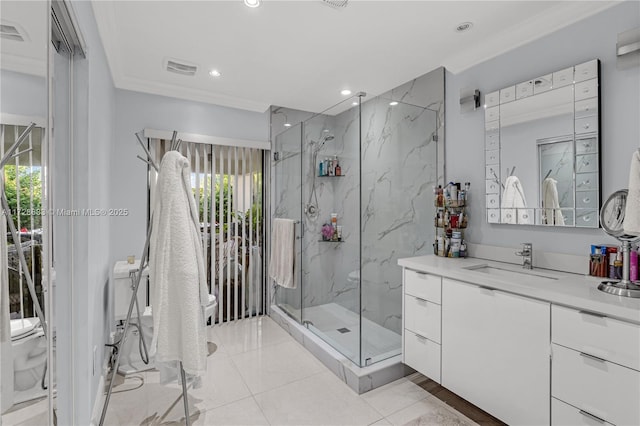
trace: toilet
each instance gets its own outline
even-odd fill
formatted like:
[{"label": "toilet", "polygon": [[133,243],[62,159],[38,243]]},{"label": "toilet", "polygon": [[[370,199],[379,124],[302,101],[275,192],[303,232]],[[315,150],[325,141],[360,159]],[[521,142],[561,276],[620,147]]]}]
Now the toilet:
[{"label": "toilet", "polygon": [[[135,308],[131,319],[132,324],[129,328],[127,338],[121,350],[120,364],[118,370],[122,374],[129,374],[154,368],[153,358],[146,364],[142,361],[141,350],[140,333],[141,331],[148,349],[153,336],[153,329],[152,306],[146,306],[147,292],[146,278],[149,270],[145,268],[138,292],[138,298],[140,309],[144,309],[139,322]],[[129,272],[138,269],[139,263],[129,264],[125,262],[116,262],[113,273],[113,289],[115,293],[114,302],[115,318],[117,322],[124,322],[130,303],[132,283]],[[207,304],[205,308],[205,325],[214,313],[217,305],[217,301],[215,295],[209,294]],[[116,339],[120,339],[121,331]]]},{"label": "toilet", "polygon": [[14,395],[13,400],[14,404],[42,397],[47,395],[47,390],[41,388],[41,384],[46,364],[47,356],[47,343],[39,318],[33,317],[34,318],[14,319],[10,321],[11,331],[11,339],[13,356],[14,378]]}]

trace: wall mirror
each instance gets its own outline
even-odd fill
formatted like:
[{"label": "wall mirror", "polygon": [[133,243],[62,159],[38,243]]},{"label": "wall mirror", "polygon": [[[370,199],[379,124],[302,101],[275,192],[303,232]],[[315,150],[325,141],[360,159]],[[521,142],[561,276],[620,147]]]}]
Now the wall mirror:
[{"label": "wall mirror", "polygon": [[486,176],[486,210],[488,223],[598,228],[599,224],[600,191],[599,122],[599,60],[594,60],[567,68],[492,92],[485,96],[485,154]]}]

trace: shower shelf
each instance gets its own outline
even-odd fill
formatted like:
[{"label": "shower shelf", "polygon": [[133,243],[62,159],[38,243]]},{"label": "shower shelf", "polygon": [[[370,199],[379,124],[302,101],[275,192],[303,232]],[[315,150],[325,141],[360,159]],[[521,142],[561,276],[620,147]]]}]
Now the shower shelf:
[{"label": "shower shelf", "polygon": [[318,242],[329,243],[341,243],[345,241],[341,240],[324,240],[320,239],[319,241],[318,239]]},{"label": "shower shelf", "polygon": [[335,176],[327,175],[319,175],[316,177],[321,177],[334,178],[338,178],[345,177],[345,175],[339,175]]}]

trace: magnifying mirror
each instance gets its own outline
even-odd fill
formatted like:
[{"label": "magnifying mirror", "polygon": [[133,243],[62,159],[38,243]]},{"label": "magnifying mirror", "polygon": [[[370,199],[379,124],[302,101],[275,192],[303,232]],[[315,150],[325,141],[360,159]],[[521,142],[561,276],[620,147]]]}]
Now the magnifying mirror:
[{"label": "magnifying mirror", "polygon": [[621,281],[603,281],[598,287],[598,289],[607,293],[625,297],[640,298],[640,285],[634,283],[629,280],[629,255],[632,242],[638,240],[640,236],[625,234],[623,227],[627,200],[628,190],[624,189],[615,192],[607,199],[600,211],[600,222],[605,232],[622,242],[623,264],[623,276]]}]

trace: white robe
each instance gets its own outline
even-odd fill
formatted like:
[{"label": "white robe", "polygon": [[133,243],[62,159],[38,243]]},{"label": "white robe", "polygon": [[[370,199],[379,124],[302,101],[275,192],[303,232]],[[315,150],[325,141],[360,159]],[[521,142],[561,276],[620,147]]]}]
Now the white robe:
[{"label": "white robe", "polygon": [[150,256],[149,263],[154,331],[150,352],[155,355],[156,363],[168,363],[175,366],[175,361],[182,361],[185,372],[191,375],[202,375],[206,370],[207,343],[205,325],[204,308],[208,302],[208,295],[198,217],[198,211],[191,188],[191,172],[188,160],[176,151],[169,151],[164,155],[160,168],[157,184],[156,202],[153,210],[152,233],[150,243]]}]

